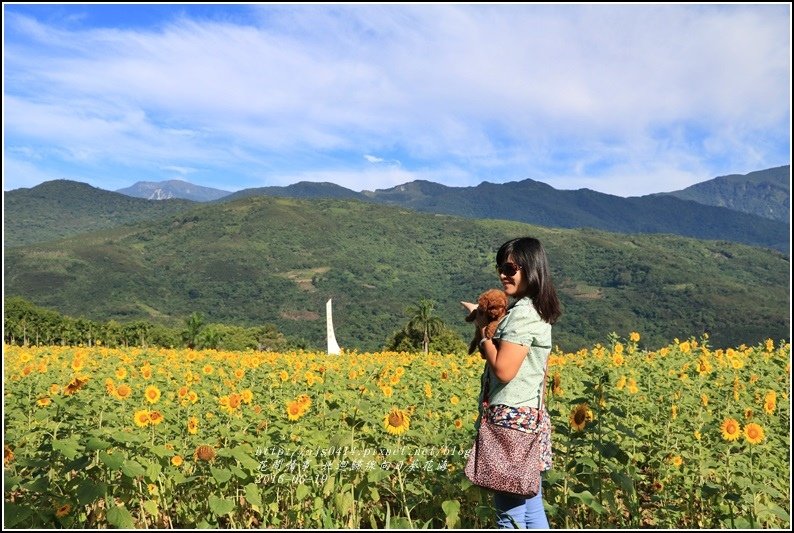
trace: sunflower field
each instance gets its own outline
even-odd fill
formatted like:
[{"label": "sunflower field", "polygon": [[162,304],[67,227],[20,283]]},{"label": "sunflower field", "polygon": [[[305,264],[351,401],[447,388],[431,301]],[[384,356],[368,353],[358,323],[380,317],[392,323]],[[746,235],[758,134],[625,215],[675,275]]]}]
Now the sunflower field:
[{"label": "sunflower field", "polygon": [[[491,528],[495,521],[489,493],[469,483],[462,473],[474,435],[482,358],[463,354],[258,352],[236,352],[94,347],[5,346],[4,351],[4,519],[6,528],[259,528]],[[769,341],[754,347],[711,349],[706,336],[675,342],[657,351],[643,349],[638,332],[624,339],[612,334],[607,343],[573,353],[551,352],[546,400],[553,424],[554,468],[544,476],[544,501],[552,528],[790,528],[790,343]]]}]

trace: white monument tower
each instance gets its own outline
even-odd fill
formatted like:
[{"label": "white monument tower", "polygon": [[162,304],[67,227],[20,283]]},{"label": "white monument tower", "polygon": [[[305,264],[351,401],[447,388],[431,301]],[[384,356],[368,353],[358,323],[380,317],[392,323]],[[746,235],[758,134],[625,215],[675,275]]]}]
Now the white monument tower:
[{"label": "white monument tower", "polygon": [[327,332],[327,350],[328,354],[339,354],[341,350],[337,342],[335,337],[332,319],[332,299],[329,299],[326,304]]}]

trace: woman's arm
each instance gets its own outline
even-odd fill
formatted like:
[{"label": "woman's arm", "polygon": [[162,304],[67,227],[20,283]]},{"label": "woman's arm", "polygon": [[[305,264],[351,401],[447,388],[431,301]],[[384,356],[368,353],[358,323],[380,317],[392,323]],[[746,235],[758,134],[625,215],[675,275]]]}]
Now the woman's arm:
[{"label": "woman's arm", "polygon": [[524,346],[507,341],[500,341],[498,346],[489,338],[484,338],[479,347],[481,355],[487,360],[495,375],[501,382],[506,383],[512,380],[518,372],[524,359],[528,352],[528,348]]}]

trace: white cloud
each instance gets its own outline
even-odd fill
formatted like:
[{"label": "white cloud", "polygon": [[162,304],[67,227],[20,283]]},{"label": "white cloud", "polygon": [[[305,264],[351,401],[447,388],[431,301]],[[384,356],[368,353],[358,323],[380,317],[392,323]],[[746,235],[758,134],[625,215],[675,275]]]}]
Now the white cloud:
[{"label": "white cloud", "polygon": [[[45,145],[68,160],[93,164],[137,166],[153,171],[196,167],[250,181],[233,188],[276,182],[289,175],[335,175],[356,189],[367,187],[372,176],[359,170],[361,150],[368,164],[399,167],[377,175],[388,183],[400,175],[428,179],[448,168],[462,169],[460,185],[476,180],[504,181],[529,177],[553,184],[586,183],[593,189],[631,195],[655,191],[669,183],[785,164],[790,156],[790,7],[769,5],[592,5],[260,5],[255,26],[181,18],[149,30],[68,30],[11,14],[3,23],[16,30],[5,48],[4,128],[13,146]],[[399,161],[371,154],[399,154]]]},{"label": "white cloud", "polygon": [[386,161],[382,158],[366,154],[368,155],[364,155],[364,158],[370,163],[374,164],[381,163]]}]

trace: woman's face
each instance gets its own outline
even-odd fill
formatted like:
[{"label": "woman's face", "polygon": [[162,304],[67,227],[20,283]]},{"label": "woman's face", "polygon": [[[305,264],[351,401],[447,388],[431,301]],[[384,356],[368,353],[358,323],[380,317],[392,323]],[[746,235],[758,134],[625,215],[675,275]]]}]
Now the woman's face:
[{"label": "woman's face", "polygon": [[519,266],[514,260],[511,254],[505,262],[498,266],[498,270],[499,278],[507,295],[511,297],[518,298],[522,297],[528,292],[528,282],[524,274]]}]

